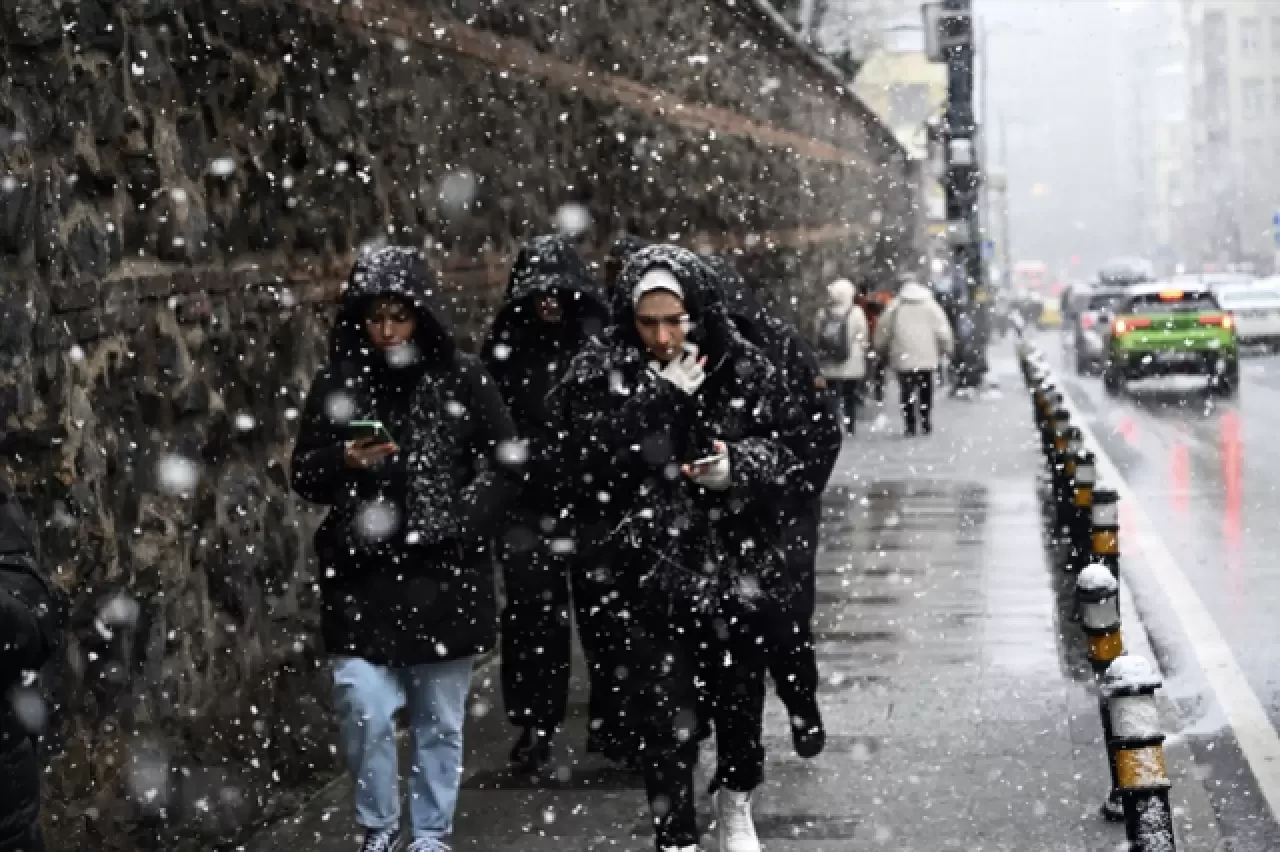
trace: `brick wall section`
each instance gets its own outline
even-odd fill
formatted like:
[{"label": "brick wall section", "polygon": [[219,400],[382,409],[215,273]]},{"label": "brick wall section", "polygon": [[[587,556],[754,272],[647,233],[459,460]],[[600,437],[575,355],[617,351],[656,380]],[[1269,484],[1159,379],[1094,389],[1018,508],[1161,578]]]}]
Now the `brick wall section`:
[{"label": "brick wall section", "polygon": [[[68,0],[0,2],[0,461],[44,525],[41,554],[74,599],[75,620],[52,688],[59,722],[48,781],[50,847],[61,850],[204,849],[288,808],[335,769],[323,660],[315,644],[316,606],[308,540],[318,515],[289,495],[285,466],[296,414],[324,348],[331,303],[359,244],[376,236],[423,245],[456,293],[468,338],[481,333],[519,241],[547,229],[565,202],[583,204],[593,217],[582,247],[593,258],[620,228],[700,247],[735,250],[763,292],[785,309],[807,314],[816,285],[838,273],[879,281],[910,258],[913,194],[900,151],[829,72],[777,29],[756,0],[616,2],[494,4],[477,0]],[[200,475],[187,494],[164,489],[156,472],[169,455],[195,462]],[[105,633],[92,623],[106,601],[120,593],[138,603],[137,620]],[[466,207],[441,204],[441,189],[465,170],[476,188]],[[140,776],[139,765],[171,771]]]}]

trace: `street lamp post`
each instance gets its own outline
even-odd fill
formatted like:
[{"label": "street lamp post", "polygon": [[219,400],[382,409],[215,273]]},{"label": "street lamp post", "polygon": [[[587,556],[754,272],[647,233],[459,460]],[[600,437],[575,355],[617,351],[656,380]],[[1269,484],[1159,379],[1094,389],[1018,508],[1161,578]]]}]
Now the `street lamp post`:
[{"label": "street lamp post", "polygon": [[943,0],[922,7],[929,59],[946,62],[948,71],[948,99],[943,131],[947,164],[945,180],[947,224],[955,271],[963,275],[963,300],[957,310],[968,312],[973,322],[973,338],[962,351],[958,372],[963,386],[976,387],[982,380],[991,325],[989,292],[984,266],[983,237],[979,215],[982,178],[977,121],[975,115],[974,67],[975,49],[971,0]]}]

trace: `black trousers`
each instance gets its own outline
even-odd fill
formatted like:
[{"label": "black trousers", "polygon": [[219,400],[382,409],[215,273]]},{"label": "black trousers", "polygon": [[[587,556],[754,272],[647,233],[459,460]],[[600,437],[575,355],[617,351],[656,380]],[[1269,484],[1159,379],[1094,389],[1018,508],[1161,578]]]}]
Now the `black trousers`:
[{"label": "black trousers", "polygon": [[694,777],[700,743],[697,733],[700,713],[714,725],[717,753],[715,784],[741,793],[755,789],[763,779],[764,751],[762,740],[765,659],[764,644],[740,623],[731,626],[723,619],[707,620],[689,616],[653,614],[637,618],[630,635],[630,649],[636,675],[642,679],[640,702],[643,712],[641,755],[658,847],[695,845],[697,841]]},{"label": "black trousers", "polygon": [[932,418],[934,379],[934,370],[921,370],[919,371],[898,371],[901,404],[907,434],[915,434],[917,426],[917,407],[921,429],[927,434],[932,431]]},{"label": "black trousers", "polygon": [[816,602],[816,565],[821,509],[820,497],[784,509],[784,540],[788,570],[798,590],[789,617],[774,625],[772,639],[768,648],[768,668],[778,695],[792,718],[799,717],[808,720],[816,716],[819,679],[812,629],[812,623]]},{"label": "black trousers", "polygon": [[830,379],[829,383],[835,391],[840,402],[842,413],[842,421],[846,430],[850,435],[855,434],[857,408],[861,391],[862,380],[857,379]]},{"label": "black trousers", "polygon": [[593,720],[614,719],[618,714],[609,708],[612,691],[604,676],[608,666],[600,640],[607,632],[600,623],[610,615],[598,603],[607,599],[578,553],[582,545],[565,531],[545,527],[539,514],[525,511],[511,516],[501,552],[506,604],[502,614],[501,675],[504,704],[511,724],[553,732],[565,722],[570,677],[572,632],[570,612],[577,621],[590,681],[590,712]]}]

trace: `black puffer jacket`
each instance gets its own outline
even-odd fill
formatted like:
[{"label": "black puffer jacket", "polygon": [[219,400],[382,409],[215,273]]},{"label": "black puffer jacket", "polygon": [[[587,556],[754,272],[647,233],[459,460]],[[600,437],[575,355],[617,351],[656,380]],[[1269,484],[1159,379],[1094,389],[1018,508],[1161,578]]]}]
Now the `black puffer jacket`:
[{"label": "black puffer jacket", "polygon": [[[314,540],[321,573],[323,639],[329,653],[358,656],[380,664],[407,665],[448,660],[489,650],[497,636],[490,540],[505,508],[518,490],[523,452],[500,394],[478,359],[458,351],[448,330],[441,291],[420,253],[409,249],[387,248],[361,258],[353,270],[331,338],[330,361],[315,378],[304,411],[292,463],[292,487],[305,498],[331,507]],[[363,326],[363,312],[370,298],[398,295],[416,308],[418,326],[412,347],[392,359],[372,347]],[[356,471],[344,465],[345,424],[352,419],[381,419],[401,450],[377,468]]]},{"label": "black puffer jacket", "polygon": [[35,547],[28,521],[16,502],[9,496],[7,484],[0,482],[0,852],[27,851],[37,823],[40,792],[40,766],[33,740],[40,732],[31,728],[36,714],[21,715],[19,708],[41,699],[33,693],[21,696],[15,691],[22,687],[25,672],[38,671],[51,659],[59,643],[66,614],[64,598],[53,588],[35,561]]},{"label": "black puffer jacket", "polygon": [[[591,277],[588,269],[566,239],[556,236],[539,236],[521,249],[512,268],[506,295],[486,339],[481,358],[495,380],[529,453],[519,507],[553,514],[567,501],[553,452],[556,443],[546,396],[565,374],[572,359],[592,337],[600,336],[608,322],[608,308],[600,287]],[[536,298],[555,294],[564,311],[562,322],[553,324],[540,321],[536,315]]]},{"label": "black puffer jacket", "polygon": [[764,353],[779,370],[792,399],[804,412],[804,428],[798,432],[791,449],[804,466],[804,474],[794,481],[793,497],[799,503],[810,503],[820,497],[826,488],[840,452],[842,443],[838,400],[823,376],[816,353],[796,328],[763,308],[742,276],[726,258],[712,255],[705,260],[716,275],[723,289],[726,307],[737,330]]},{"label": "black puffer jacket", "polygon": [[[788,493],[788,482],[802,468],[789,447],[802,423],[772,363],[732,327],[710,269],[689,251],[670,246],[652,246],[635,253],[626,264],[614,303],[614,327],[576,358],[569,374],[553,393],[552,402],[558,415],[562,474],[582,490],[579,518],[600,530],[606,547],[614,551],[619,583],[639,593],[640,604],[665,610],[732,615],[786,608],[795,591],[786,573],[780,547],[780,520],[775,504]],[[691,397],[656,376],[637,333],[629,292],[641,276],[656,265],[669,269],[683,285],[686,309],[695,326],[688,337],[708,357],[706,381]],[[716,438],[729,445],[732,481],[729,490],[713,493],[682,475],[679,466],[709,453]]]}]

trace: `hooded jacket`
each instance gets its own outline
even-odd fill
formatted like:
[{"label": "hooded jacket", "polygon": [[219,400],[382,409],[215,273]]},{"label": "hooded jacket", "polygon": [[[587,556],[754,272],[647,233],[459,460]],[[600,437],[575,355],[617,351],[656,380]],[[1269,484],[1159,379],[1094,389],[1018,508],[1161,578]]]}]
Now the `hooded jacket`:
[{"label": "hooded jacket", "polygon": [[870,340],[867,315],[855,301],[856,289],[851,281],[842,278],[834,281],[828,286],[829,304],[820,309],[815,318],[815,335],[820,334],[823,326],[829,317],[847,317],[846,330],[849,356],[843,361],[820,360],[820,365],[823,373],[828,379],[845,380],[864,379],[867,369],[867,353]]},{"label": "hooded jacket", "polygon": [[711,256],[705,260],[716,275],[724,294],[725,305],[736,330],[749,342],[762,351],[780,373],[784,384],[794,403],[803,413],[803,428],[798,431],[791,450],[804,467],[804,475],[795,482],[794,494],[799,501],[806,502],[819,498],[825,489],[838,457],[842,443],[838,400],[826,383],[816,353],[795,327],[767,311],[760,304],[745,280],[728,260],[720,256]]},{"label": "hooded jacket", "polygon": [[40,766],[33,738],[39,733],[20,717],[10,696],[22,684],[25,672],[39,671],[52,657],[57,649],[66,615],[65,601],[38,567],[34,541],[28,520],[18,504],[9,495],[7,485],[0,481],[0,700],[0,852],[27,849],[38,819],[40,792]]},{"label": "hooded jacket", "polygon": [[[528,451],[519,506],[553,514],[565,498],[553,456],[554,436],[546,396],[565,374],[572,359],[590,338],[601,335],[608,321],[608,308],[602,291],[568,241],[558,236],[539,236],[521,249],[512,267],[505,298],[494,319],[482,350],[482,361],[496,382]],[[536,318],[536,299],[555,294],[564,312],[562,322],[550,324]]]},{"label": "hooded jacket", "polygon": [[[522,452],[501,395],[477,358],[458,352],[449,329],[440,289],[419,251],[392,246],[361,257],[352,271],[331,336],[329,362],[317,374],[307,399],[292,460],[292,486],[305,499],[331,507],[315,537],[322,599],[322,634],[329,653],[357,656],[379,664],[408,665],[454,659],[489,650],[497,633],[489,541],[506,505],[518,490]],[[396,296],[412,306],[418,319],[414,337],[409,345],[387,355],[372,346],[362,320],[370,299]],[[345,466],[346,423],[358,419],[380,419],[400,450],[375,468],[356,470]]]},{"label": "hooded jacket", "polygon": [[877,350],[886,356],[888,368],[903,372],[937,370],[943,355],[950,354],[953,348],[953,335],[948,319],[928,288],[916,282],[906,282],[877,324],[875,344]]},{"label": "hooded jacket", "polygon": [[[791,449],[803,415],[792,405],[778,370],[733,328],[712,271],[690,251],[660,244],[634,253],[624,268],[613,301],[613,327],[579,355],[553,394],[563,475],[583,492],[575,511],[584,523],[597,525],[617,582],[635,593],[637,605],[662,613],[745,614],[788,606],[795,591],[785,573],[777,502],[788,498],[790,485],[803,471]],[[668,269],[684,290],[684,305],[693,327],[687,338],[707,357],[706,378],[696,393],[687,395],[656,375],[636,329],[630,292],[643,275],[656,266]],[[729,445],[731,484],[725,492],[709,492],[681,473],[679,466],[709,453],[716,438]]]}]

